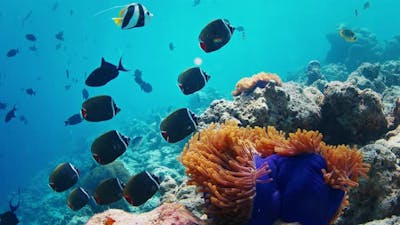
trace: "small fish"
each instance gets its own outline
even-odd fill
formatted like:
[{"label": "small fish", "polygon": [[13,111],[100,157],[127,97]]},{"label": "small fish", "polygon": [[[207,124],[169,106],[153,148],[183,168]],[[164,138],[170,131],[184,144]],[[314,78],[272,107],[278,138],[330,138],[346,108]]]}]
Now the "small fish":
[{"label": "small fish", "polygon": [[61,32],[58,32],[55,36],[56,39],[62,41],[64,41],[64,36],[62,35],[64,35],[63,31],[59,31]]},{"label": "small fish", "polygon": [[122,59],[121,57],[119,63],[118,67],[108,62],[103,58],[101,60],[101,66],[95,69],[88,77],[85,82],[86,85],[93,87],[103,86],[104,85],[115,78],[119,75],[119,71],[129,71],[123,67],[122,63]]},{"label": "small fish", "polygon": [[84,119],[88,121],[95,122],[103,121],[112,119],[115,116],[119,113],[121,109],[117,107],[117,106],[111,96],[103,95],[99,96],[98,96],[87,99],[82,105],[81,113]]},{"label": "small fish", "polygon": [[67,201],[67,203],[70,209],[74,210],[72,211],[77,211],[84,207],[89,201],[90,197],[87,191],[84,189],[80,187],[72,190],[68,196]]},{"label": "small fish", "polygon": [[356,35],[353,31],[349,29],[342,28],[339,30],[339,34],[345,41],[349,42],[353,42],[357,41],[357,39]]},{"label": "small fish", "polygon": [[127,149],[131,140],[130,138],[122,134],[115,130],[113,130],[103,134],[97,138],[95,140],[92,144],[91,147],[92,156],[99,164],[104,165],[111,163],[124,153]]},{"label": "small fish", "polygon": [[25,37],[27,40],[34,42],[37,40],[36,36],[33,34],[26,34]]},{"label": "small fish", "polygon": [[22,21],[22,26],[24,26],[26,21],[31,17],[33,11],[31,9],[27,14],[27,16],[26,14]]},{"label": "small fish", "polygon": [[74,12],[71,8],[70,12],[70,16],[71,16],[75,13]]},{"label": "small fish", "polygon": [[133,3],[126,6],[120,10],[119,15],[118,17],[114,18],[112,18],[116,25],[122,27],[120,28],[125,30],[137,27],[142,27],[146,25],[153,16],[153,14],[148,11],[144,5],[137,3]]},{"label": "small fish", "polygon": [[58,7],[59,3],[56,1],[53,5],[52,7],[52,11],[55,11]]},{"label": "small fish", "polygon": [[80,113],[76,113],[78,114],[75,114],[71,116],[65,121],[64,120],[64,125],[66,126],[71,125],[75,125],[80,123],[84,120],[83,119]]},{"label": "small fish", "polygon": [[5,118],[5,122],[7,123],[12,119],[16,117],[16,113],[15,115],[16,110],[16,106],[14,106],[13,109],[12,109],[8,112],[7,113]]},{"label": "small fish", "polygon": [[198,67],[191,67],[179,75],[178,80],[178,85],[183,94],[188,95],[196,92],[203,88],[210,78],[210,76],[203,71],[203,70]]},{"label": "small fish", "polygon": [[160,181],[158,177],[151,173],[147,171],[142,171],[134,176],[130,178],[130,179],[125,186],[123,191],[124,197],[128,203],[134,206],[139,206],[143,204],[155,194],[159,190],[160,186]]},{"label": "small fish", "polygon": [[30,46],[29,49],[31,51],[32,51],[36,52],[37,50],[36,46],[32,45],[34,46]]},{"label": "small fish", "polygon": [[67,70],[66,68],[66,78],[69,79],[70,75],[68,68]]},{"label": "small fish", "polygon": [[136,69],[134,74],[135,80],[136,83],[140,86],[141,90],[147,93],[150,93],[152,90],[152,85],[149,83],[142,80],[142,71],[141,71],[137,69]]},{"label": "small fish", "polygon": [[78,180],[79,176],[79,171],[70,163],[61,163],[52,171],[49,177],[49,185],[54,191],[58,192],[62,192],[70,188],[76,184]]},{"label": "small fish", "polygon": [[26,89],[25,91],[28,95],[35,96],[36,94],[36,92],[31,88]]},{"label": "small fish", "polygon": [[358,17],[359,13],[357,9],[356,8],[354,12],[356,17],[357,15]]},{"label": "small fish", "polygon": [[89,93],[86,88],[83,88],[82,91],[82,96],[84,100],[87,100],[89,97]]},{"label": "small fish", "polygon": [[28,123],[28,121],[24,115],[21,115],[19,118],[19,120],[25,124],[26,126]]},{"label": "small fish", "polygon": [[175,47],[173,43],[171,41],[169,44],[169,50],[172,51],[173,51]]},{"label": "small fish", "polygon": [[55,48],[57,50],[59,50],[61,48],[62,44],[60,43],[58,43]]},{"label": "small fish", "polygon": [[237,28],[233,27],[229,22],[228,20],[224,19],[216,19],[205,26],[200,33],[199,37],[200,47],[207,53],[215,51],[221,48],[228,43],[231,38],[231,37],[236,29],[239,31],[243,32],[244,28],[243,27]]},{"label": "small fish", "polygon": [[370,8],[370,1],[366,1],[363,5],[363,9],[365,10],[369,8]]},{"label": "small fish", "polygon": [[64,88],[66,90],[70,90],[72,86],[73,85],[67,84],[69,85],[65,85]]},{"label": "small fish", "polygon": [[19,53],[19,49],[11,49],[7,52],[6,56],[7,54],[7,57],[12,57],[16,56],[17,53]]},{"label": "small fish", "polygon": [[194,0],[193,3],[193,7],[195,7],[199,5],[200,4],[200,0]]},{"label": "small fish", "polygon": [[175,143],[183,139],[192,133],[197,129],[198,119],[196,115],[187,108],[182,108],[173,112],[161,121],[160,127],[160,131],[162,136],[167,142],[171,143]]},{"label": "small fish", "polygon": [[0,110],[2,110],[6,109],[7,105],[6,103],[0,102]]},{"label": "small fish", "polygon": [[107,205],[122,199],[123,195],[123,191],[124,185],[118,178],[111,178],[101,182],[96,188],[94,194],[94,198],[97,204],[102,205]]}]

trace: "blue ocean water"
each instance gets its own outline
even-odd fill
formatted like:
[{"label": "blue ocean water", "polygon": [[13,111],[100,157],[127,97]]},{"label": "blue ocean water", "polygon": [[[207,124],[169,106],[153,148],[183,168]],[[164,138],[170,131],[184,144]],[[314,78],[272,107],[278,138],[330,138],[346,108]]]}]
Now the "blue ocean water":
[{"label": "blue ocean water", "polygon": [[[148,0],[141,1],[154,15],[150,23],[144,27],[121,31],[110,19],[118,14],[118,8],[94,17],[97,12],[118,5],[126,5],[130,1],[80,0],[60,1],[40,0],[35,1],[0,1],[0,10],[0,102],[6,103],[8,107],[0,112],[2,118],[15,104],[18,117],[22,115],[28,120],[27,125],[15,118],[8,123],[0,122],[0,179],[0,209],[5,209],[12,192],[31,184],[31,178],[41,171],[48,171],[65,159],[80,157],[91,157],[85,141],[106,130],[124,126],[134,119],[140,119],[153,112],[188,106],[189,97],[183,95],[177,87],[177,78],[180,72],[193,65],[193,61],[197,56],[203,59],[202,67],[212,77],[206,88],[212,88],[228,98],[238,79],[263,71],[278,73],[284,80],[287,73],[301,69],[313,58],[323,62],[330,45],[325,37],[327,33],[336,32],[341,23],[354,28],[366,28],[377,35],[378,40],[383,41],[399,34],[400,17],[397,16],[400,2],[395,0],[371,1],[370,9],[362,10],[363,1],[328,0],[280,1],[255,0],[247,2],[235,0],[202,0],[195,8],[191,0],[152,1]],[[64,121],[73,114],[80,111],[85,75],[100,65],[101,56],[116,65],[121,56],[123,64],[130,72],[121,72],[119,77],[102,87],[96,88],[86,87],[91,96],[102,94],[111,94],[122,111],[114,120],[98,123],[84,122],[75,126],[64,126]],[[206,54],[199,48],[198,39],[199,32],[207,23],[216,18],[226,18],[235,26],[244,26],[245,38],[239,33],[234,34],[231,41],[219,51]],[[153,85],[153,91],[149,93],[142,92],[132,77],[134,69],[143,70],[143,79]],[[6,57],[7,52],[13,48],[20,49],[16,57]],[[38,38],[35,43],[28,41],[25,37],[30,32]],[[32,88],[37,92],[35,97],[25,94],[26,88]],[[65,41],[56,40],[55,35],[62,30]],[[35,185],[46,186],[48,180],[37,180]],[[171,41],[176,48],[172,51],[167,47]],[[360,15],[354,16],[354,9],[359,9]],[[34,45],[37,49],[36,53],[28,49]],[[65,77],[68,69],[70,78]],[[72,85],[67,91],[65,85]],[[60,49],[55,48],[60,43]]]}]

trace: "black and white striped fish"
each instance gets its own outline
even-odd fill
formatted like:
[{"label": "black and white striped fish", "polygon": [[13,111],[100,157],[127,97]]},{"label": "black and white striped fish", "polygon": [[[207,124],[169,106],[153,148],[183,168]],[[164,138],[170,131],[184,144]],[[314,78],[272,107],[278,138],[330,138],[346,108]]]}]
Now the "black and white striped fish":
[{"label": "black and white striped fish", "polygon": [[112,18],[114,20],[115,24],[121,27],[121,29],[129,29],[137,27],[142,27],[147,24],[153,15],[152,13],[148,11],[144,5],[137,3],[132,3],[121,9],[121,10],[118,17]]}]

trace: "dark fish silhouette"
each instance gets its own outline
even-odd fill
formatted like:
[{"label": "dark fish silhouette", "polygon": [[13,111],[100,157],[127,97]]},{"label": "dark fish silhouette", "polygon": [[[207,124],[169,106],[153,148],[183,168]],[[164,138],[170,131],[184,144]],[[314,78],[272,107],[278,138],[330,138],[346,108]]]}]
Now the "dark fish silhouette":
[{"label": "dark fish silhouette", "polygon": [[0,102],[0,110],[2,110],[6,109],[7,105],[8,104],[4,103]]},{"label": "dark fish silhouette", "polygon": [[27,40],[34,42],[37,40],[36,36],[33,34],[26,34],[25,36]]},{"label": "dark fish silhouette", "polygon": [[370,1],[366,1],[363,5],[363,9],[365,10],[369,8],[370,8]]},{"label": "dark fish silhouette", "polygon": [[134,176],[130,178],[130,179],[125,186],[123,191],[125,200],[129,203],[134,206],[139,206],[143,204],[155,194],[160,187],[160,182],[158,177],[152,174],[147,171],[142,171]]},{"label": "dark fish silhouette", "polygon": [[35,51],[33,52],[37,51],[37,50],[36,46],[32,45],[34,46],[30,46],[29,49],[31,51]]},{"label": "dark fish silhouette", "polygon": [[94,198],[97,204],[102,205],[107,205],[122,199],[123,195],[123,188],[124,184],[117,178],[111,178],[101,182],[96,188],[94,194]]},{"label": "dark fish silhouette", "polygon": [[68,80],[70,76],[69,71],[67,68],[66,73],[66,77]]},{"label": "dark fish silhouette", "polygon": [[60,43],[58,43],[55,48],[57,49],[55,50],[59,50],[61,48],[62,44]]},{"label": "dark fish silhouette", "polygon": [[13,57],[17,55],[15,54],[19,53],[19,50],[18,49],[11,49],[7,52],[6,56],[7,54],[7,57]]},{"label": "dark fish silhouette", "polygon": [[29,95],[33,96],[37,94],[36,93],[32,88],[29,88],[24,91]]},{"label": "dark fish silhouette", "polygon": [[79,176],[79,171],[70,163],[61,163],[52,171],[49,177],[49,185],[54,191],[58,192],[62,192],[70,188],[77,183]]},{"label": "dark fish silhouette", "polygon": [[137,69],[136,68],[134,75],[135,79],[134,79],[136,83],[140,86],[141,90],[147,93],[150,93],[152,90],[152,85],[149,83],[142,80],[142,71],[141,71]]},{"label": "dark fish silhouette", "polygon": [[19,120],[25,124],[26,126],[28,123],[28,121],[24,115],[21,115],[19,118]]},{"label": "dark fish silhouette", "polygon": [[80,113],[76,113],[78,114],[75,114],[71,116],[65,121],[64,120],[65,126],[71,125],[75,125],[81,123],[83,119]]},{"label": "dark fish silhouette", "polygon": [[101,60],[101,66],[97,68],[92,72],[91,73],[85,81],[86,85],[94,87],[102,86],[106,84],[110,81],[114,79],[119,75],[119,71],[129,71],[123,67],[122,63],[122,59],[121,57],[119,63],[118,67],[108,62],[103,58]]},{"label": "dark fish silhouette", "polygon": [[10,210],[4,213],[0,214],[0,225],[17,225],[19,222],[19,220],[15,213],[15,211],[19,208],[21,201],[20,194],[20,190],[18,190],[18,200],[16,204],[14,206],[13,201],[13,199],[10,199],[9,202],[9,208]]},{"label": "dark fish silhouette", "polygon": [[171,41],[169,44],[169,50],[173,51],[175,47],[173,43]]},{"label": "dark fish silhouette", "polygon": [[64,35],[63,31],[59,31],[61,32],[58,32],[55,36],[56,39],[62,41],[64,41],[64,36],[62,35]]},{"label": "dark fish silhouette", "polygon": [[182,92],[186,95],[194,93],[199,90],[202,89],[210,78],[210,76],[204,72],[201,68],[197,67],[191,67],[179,75],[178,80],[178,85]]},{"label": "dark fish silhouette", "polygon": [[68,85],[70,84],[64,86],[65,90],[71,90],[69,89],[73,86],[72,85]]},{"label": "dark fish silhouette", "polygon": [[16,106],[14,106],[13,109],[12,109],[6,114],[5,121],[7,123],[12,119],[16,117],[15,113],[16,111]]},{"label": "dark fish silhouette", "polygon": [[87,100],[89,96],[89,93],[86,88],[83,88],[82,91],[82,96],[84,100]]},{"label": "dark fish silhouette", "polygon": [[194,0],[193,3],[193,7],[195,7],[200,4],[200,0]]},{"label": "dark fish silhouette", "polygon": [[71,209],[74,211],[80,210],[82,208],[89,202],[90,197],[87,191],[84,189],[80,187],[72,190],[69,195],[67,201],[67,203],[70,209]]},{"label": "dark fish silhouette", "polygon": [[84,119],[88,121],[95,122],[103,121],[112,119],[115,115],[119,113],[121,109],[117,107],[117,106],[111,96],[103,95],[99,96],[97,96],[87,99],[82,105],[81,113]]},{"label": "dark fish silhouette", "polygon": [[54,11],[58,8],[58,4],[59,5],[57,1],[53,4],[52,9],[52,11]]},{"label": "dark fish silhouette", "polygon": [[103,134],[97,138],[95,140],[92,144],[91,147],[92,156],[99,164],[104,165],[111,163],[124,153],[128,147],[130,142],[130,138],[122,134],[115,130],[113,130]]},{"label": "dark fish silhouette", "polygon": [[183,139],[192,133],[197,129],[198,122],[197,116],[187,108],[182,108],[173,112],[161,121],[160,127],[160,131],[162,136],[167,142],[171,143],[175,143]]}]

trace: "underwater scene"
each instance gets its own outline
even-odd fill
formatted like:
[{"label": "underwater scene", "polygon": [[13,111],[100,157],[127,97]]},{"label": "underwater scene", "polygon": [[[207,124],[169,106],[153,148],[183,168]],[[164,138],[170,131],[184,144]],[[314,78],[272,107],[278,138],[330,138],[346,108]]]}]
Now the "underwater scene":
[{"label": "underwater scene", "polygon": [[105,0],[38,0],[34,1],[0,1],[0,118],[0,225],[134,225],[307,225],[400,224],[400,16],[400,0],[328,0],[280,1],[258,0],[246,1],[230,0],[115,1]]}]

